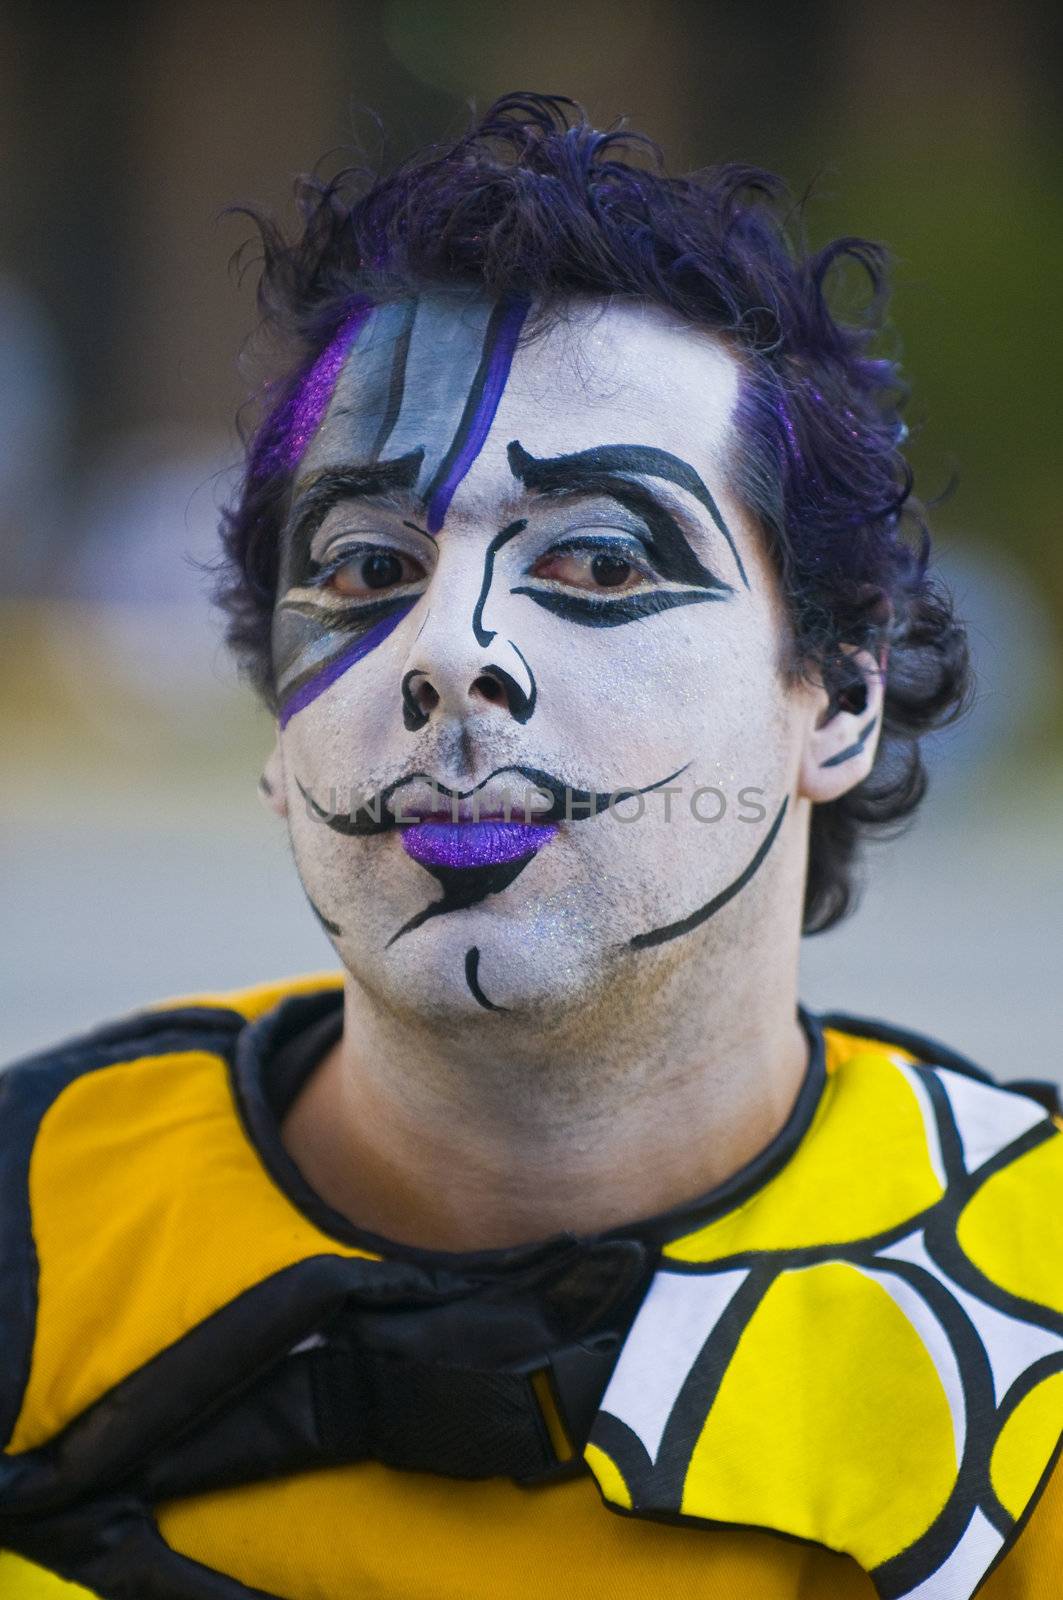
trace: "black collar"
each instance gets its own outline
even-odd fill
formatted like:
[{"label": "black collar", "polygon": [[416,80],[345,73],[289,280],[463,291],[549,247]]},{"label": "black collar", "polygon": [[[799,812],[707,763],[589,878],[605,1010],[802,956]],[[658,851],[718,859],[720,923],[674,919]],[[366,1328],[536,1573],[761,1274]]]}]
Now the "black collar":
[{"label": "black collar", "polygon": [[385,1257],[482,1277],[520,1270],[557,1252],[567,1253],[573,1246],[634,1239],[655,1253],[655,1249],[705,1225],[744,1200],[768,1182],[789,1160],[810,1126],[826,1083],[823,1029],[817,1017],[799,1007],[798,1016],[809,1043],[809,1059],[803,1082],[785,1123],[769,1144],[722,1184],[667,1211],[592,1235],[561,1234],[541,1243],[472,1252],[435,1251],[399,1243],[357,1227],[327,1204],[310,1186],[284,1146],[279,1129],[285,1113],[309,1075],[342,1032],[343,996],[338,988],[321,993],[291,997],[257,1020],[244,1026],[237,1039],[232,1068],[235,1095],[247,1135],[269,1174],[294,1205],[327,1235]]}]

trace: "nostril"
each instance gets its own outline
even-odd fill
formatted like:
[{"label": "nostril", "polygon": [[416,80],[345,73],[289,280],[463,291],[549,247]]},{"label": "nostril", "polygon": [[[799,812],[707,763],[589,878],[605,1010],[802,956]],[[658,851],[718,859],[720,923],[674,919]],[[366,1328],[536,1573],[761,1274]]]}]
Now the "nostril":
[{"label": "nostril", "polygon": [[439,696],[426,677],[417,668],[404,675],[401,684],[402,713],[404,725],[408,731],[414,732],[424,727],[434,706],[439,703]]},{"label": "nostril", "polygon": [[481,675],[474,681],[473,688],[480,692],[485,699],[496,703],[504,700],[505,692],[502,684],[492,677],[485,675]]}]

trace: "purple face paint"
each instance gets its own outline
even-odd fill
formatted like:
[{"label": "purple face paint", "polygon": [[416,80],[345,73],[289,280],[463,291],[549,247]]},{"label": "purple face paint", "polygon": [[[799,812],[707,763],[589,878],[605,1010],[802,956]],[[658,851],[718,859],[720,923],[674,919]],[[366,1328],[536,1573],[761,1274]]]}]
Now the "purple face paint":
[{"label": "purple face paint", "polygon": [[321,423],[333,394],[343,365],[359,333],[374,308],[372,302],[360,297],[354,302],[327,346],[323,349],[280,411],[268,420],[263,430],[263,446],[256,452],[253,476],[261,478],[279,471],[291,471],[298,463]]},{"label": "purple face paint", "polygon": [[458,432],[429,495],[426,520],[427,530],[433,535],[440,530],[454,494],[482,448],[499,405],[516,349],[520,331],[528,312],[529,302],[517,298],[498,307],[489,327],[480,369],[474,382]]},{"label": "purple face paint", "polygon": [[426,867],[477,868],[512,861],[539,850],[553,838],[557,831],[557,824],[531,824],[489,819],[484,821],[462,823],[423,821],[400,829],[401,841],[408,855]]}]

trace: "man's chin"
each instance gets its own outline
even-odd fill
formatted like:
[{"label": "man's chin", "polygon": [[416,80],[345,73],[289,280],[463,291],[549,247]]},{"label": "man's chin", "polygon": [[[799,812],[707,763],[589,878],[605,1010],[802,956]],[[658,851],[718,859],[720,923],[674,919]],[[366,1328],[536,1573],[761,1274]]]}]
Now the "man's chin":
[{"label": "man's chin", "polygon": [[557,1023],[565,1013],[585,1007],[602,982],[588,969],[586,942],[568,951],[556,940],[543,940],[541,927],[523,926],[520,917],[489,915],[479,909],[431,919],[390,944],[334,938],[337,953],[360,986],[390,1010],[442,1027],[450,1022],[467,1028],[474,1018],[519,1019],[524,1027]]}]

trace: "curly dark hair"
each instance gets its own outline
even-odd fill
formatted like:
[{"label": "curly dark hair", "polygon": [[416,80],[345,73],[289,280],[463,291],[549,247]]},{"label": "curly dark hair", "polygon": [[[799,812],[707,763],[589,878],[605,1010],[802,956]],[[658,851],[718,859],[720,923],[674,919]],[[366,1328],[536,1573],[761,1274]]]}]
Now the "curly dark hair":
[{"label": "curly dark hair", "polygon": [[[252,212],[264,249],[257,298],[283,377],[265,388],[265,419],[248,440],[243,486],[223,521],[223,566],[215,597],[227,615],[227,641],[262,697],[273,705],[270,628],[291,464],[283,443],[307,375],[360,299],[383,302],[432,285],[464,283],[499,298],[516,294],[532,300],[539,327],[565,297],[625,295],[658,305],[723,339],[741,367],[734,490],[763,531],[788,600],[793,636],[791,674],[817,675],[837,698],[853,688],[852,649],[888,656],[883,723],[877,758],[869,777],[840,799],[813,807],[804,932],[830,928],[853,906],[857,843],[913,814],[928,785],[918,740],[958,716],[971,693],[967,641],[946,594],[928,575],[929,538],[901,447],[908,432],[898,415],[906,393],[894,361],[873,353],[883,326],[889,262],[883,246],[846,236],[813,253],[804,242],[799,215],[779,178],[755,168],[724,164],[679,177],[667,176],[653,141],[628,130],[596,131],[575,101],[521,92],[501,98],[454,144],[419,155],[385,178],[349,168],[330,181],[303,177],[295,185],[303,229],[290,241],[272,220]],[[834,307],[837,267],[847,261],[861,270],[870,288],[864,308],[846,320]]]}]

